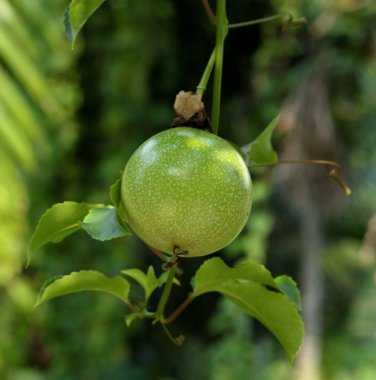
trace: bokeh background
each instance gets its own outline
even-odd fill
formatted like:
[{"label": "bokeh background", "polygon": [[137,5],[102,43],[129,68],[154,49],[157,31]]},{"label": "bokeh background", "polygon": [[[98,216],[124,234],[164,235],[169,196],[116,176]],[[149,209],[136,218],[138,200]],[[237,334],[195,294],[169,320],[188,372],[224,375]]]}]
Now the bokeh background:
[{"label": "bokeh background", "polygon": [[[252,140],[280,111],[283,115],[273,142],[282,159],[328,159],[340,162],[354,194],[349,198],[327,174],[329,170],[305,165],[282,165],[266,169],[253,169],[255,200],[249,223],[238,239],[220,254],[231,264],[250,259],[266,264],[275,276],[284,273],[294,277],[302,291],[307,336],[300,356],[292,368],[278,343],[267,330],[214,294],[194,302],[172,327],[174,334],[184,333],[187,339],[182,348],[174,347],[159,328],[139,320],[128,330],[124,324],[125,306],[106,295],[88,293],[65,297],[33,309],[39,287],[50,277],[81,269],[97,269],[112,277],[124,268],[153,266],[160,272],[160,263],[136,237],[100,243],[79,232],[59,245],[50,244],[33,257],[29,266],[25,269],[28,240],[41,214],[52,204],[66,200],[109,203],[108,188],[118,177],[130,154],[144,139],[169,126],[173,117],[172,106],[176,92],[195,89],[214,44],[214,30],[199,1],[147,0],[108,0],[86,24],[73,51],[64,34],[63,14],[69,0],[0,0],[0,378],[6,380],[163,380],[184,379],[231,380],[236,379],[372,380],[376,378],[376,43],[376,3],[371,0],[280,0],[228,1],[229,21],[238,22],[284,12],[307,19],[309,24],[285,30],[280,21],[232,31],[226,41],[220,134],[242,146]],[[189,290],[189,278],[202,261],[198,259],[185,262],[183,284],[171,301],[177,306]],[[210,109],[211,87],[204,99]]]}]

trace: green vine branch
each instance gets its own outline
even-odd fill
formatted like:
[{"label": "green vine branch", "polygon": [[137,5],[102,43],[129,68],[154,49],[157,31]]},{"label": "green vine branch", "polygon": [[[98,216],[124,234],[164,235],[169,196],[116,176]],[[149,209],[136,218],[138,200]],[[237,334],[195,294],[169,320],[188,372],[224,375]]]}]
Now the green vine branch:
[{"label": "green vine branch", "polygon": [[[294,19],[293,15],[289,13],[281,13],[263,18],[243,22],[228,24],[228,28],[232,29],[244,27],[251,26],[276,20],[282,18],[287,18],[286,22],[286,26],[293,26],[302,25],[308,23],[305,17]],[[201,1],[206,12],[208,17],[212,24],[216,25],[216,17],[210,5],[208,0],[201,0]]]},{"label": "green vine branch", "polygon": [[215,62],[216,57],[215,50],[216,49],[214,49],[210,57],[200,81],[196,88],[196,94],[200,95],[202,96],[206,90],[208,81],[209,81]]},{"label": "green vine branch", "polygon": [[286,27],[306,24],[307,20],[303,17],[302,18],[294,19],[292,15],[288,13],[282,13],[274,15],[258,19],[242,22],[230,24],[228,26],[229,29],[233,29],[251,26],[276,20],[282,18],[287,18],[287,19],[284,24]]},{"label": "green vine branch", "polygon": [[203,6],[210,20],[216,27],[216,45],[210,57],[200,81],[196,89],[196,94],[202,96],[206,90],[209,79],[214,68],[213,100],[212,105],[212,112],[211,116],[213,133],[218,135],[220,114],[221,93],[222,79],[224,42],[229,30],[268,22],[282,18],[288,18],[284,24],[287,27],[304,24],[307,22],[305,18],[294,19],[292,15],[288,13],[282,13],[258,19],[237,23],[229,24],[227,19],[226,10],[226,0],[217,0],[216,15],[213,11],[208,0],[202,0]]},{"label": "green vine branch", "polygon": [[160,321],[160,322],[164,323],[164,311],[168,300],[170,296],[173,284],[173,282],[176,272],[177,265],[176,262],[175,263],[171,263],[171,264],[168,270],[168,278],[165,285],[160,299],[157,307],[156,314],[156,321]]},{"label": "green vine branch", "polygon": [[185,337],[182,335],[177,336],[179,337],[174,338],[169,330],[166,325],[167,323],[164,317],[165,308],[170,296],[175,276],[177,270],[177,266],[178,256],[174,256],[171,262],[167,263],[168,271],[168,278],[165,285],[160,299],[156,310],[155,317],[153,324],[160,323],[164,331],[168,337],[172,342],[178,346],[180,346],[184,343]]},{"label": "green vine branch", "polygon": [[215,55],[214,78],[213,90],[212,121],[213,134],[218,134],[220,113],[221,93],[222,77],[223,61],[224,45],[224,41],[227,35],[228,31],[228,23],[226,13],[226,0],[217,0],[216,23],[216,40]]}]

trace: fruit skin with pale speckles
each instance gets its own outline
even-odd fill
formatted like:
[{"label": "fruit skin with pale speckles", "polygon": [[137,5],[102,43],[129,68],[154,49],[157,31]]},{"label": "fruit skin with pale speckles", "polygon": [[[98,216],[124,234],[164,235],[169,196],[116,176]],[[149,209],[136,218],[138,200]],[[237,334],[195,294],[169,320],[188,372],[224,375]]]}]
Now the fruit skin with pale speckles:
[{"label": "fruit skin with pale speckles", "polygon": [[121,187],[121,196],[127,222],[135,233],[147,244],[167,254],[178,253],[185,257],[193,257],[207,255],[223,248],[236,238],[245,225],[250,212],[252,200],[252,184],[248,169],[241,156],[232,145],[223,139],[209,132],[187,127],[177,127],[160,132],[143,143],[130,158],[123,173]]}]

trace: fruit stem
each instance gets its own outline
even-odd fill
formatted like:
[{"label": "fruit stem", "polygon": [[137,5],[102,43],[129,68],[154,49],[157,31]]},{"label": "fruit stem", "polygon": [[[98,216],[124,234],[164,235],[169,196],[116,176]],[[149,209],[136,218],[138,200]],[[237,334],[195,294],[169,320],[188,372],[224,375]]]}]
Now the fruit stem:
[{"label": "fruit stem", "polygon": [[216,17],[216,37],[215,60],[214,77],[213,94],[212,117],[212,125],[214,134],[218,134],[220,113],[221,91],[223,60],[224,41],[226,36],[228,32],[228,23],[226,13],[226,0],[217,0]]},{"label": "fruit stem", "polygon": [[158,257],[165,262],[169,261],[167,260],[167,256],[162,252],[148,245],[147,246],[151,251],[154,254]]},{"label": "fruit stem", "polygon": [[171,264],[170,268],[168,270],[168,277],[158,304],[156,314],[156,320],[158,320],[164,323],[164,311],[171,292],[176,271],[177,263],[176,265],[176,262]]},{"label": "fruit stem", "polygon": [[200,95],[202,96],[206,90],[207,84],[213,69],[215,61],[216,56],[215,53],[215,48],[212,53],[206,66],[205,70],[199,83],[197,87],[196,88],[196,94]]}]

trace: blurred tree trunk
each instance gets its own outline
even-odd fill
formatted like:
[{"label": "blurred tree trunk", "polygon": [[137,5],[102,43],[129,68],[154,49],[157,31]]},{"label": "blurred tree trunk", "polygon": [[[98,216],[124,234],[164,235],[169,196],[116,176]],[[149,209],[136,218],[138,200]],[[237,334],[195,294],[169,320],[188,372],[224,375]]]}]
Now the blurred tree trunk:
[{"label": "blurred tree trunk", "polygon": [[320,264],[323,250],[323,231],[321,221],[322,217],[315,201],[313,197],[307,194],[306,199],[306,204],[304,208],[304,213],[301,217],[301,228],[300,232],[302,240],[302,254],[300,266],[300,287],[302,294],[302,309],[303,319],[305,323],[305,340],[300,354],[298,358],[297,369],[297,380],[320,380],[320,374],[321,350],[323,309],[322,300],[324,292],[324,281]]},{"label": "blurred tree trunk", "polygon": [[[322,333],[324,282],[321,265],[325,237],[324,222],[333,209],[338,192],[338,188],[333,188],[333,183],[328,177],[328,167],[287,165],[279,171],[289,206],[297,217],[300,238],[301,242],[300,249],[299,285],[302,295],[303,318],[305,323],[305,338],[301,352],[298,358],[296,369],[296,380],[317,380],[321,379],[320,372]],[[281,159],[319,159],[334,160],[336,144],[335,140],[334,127],[329,106],[327,61],[323,55],[317,61],[311,73],[291,95],[285,103],[280,124],[280,129],[287,134],[281,154]]]}]

